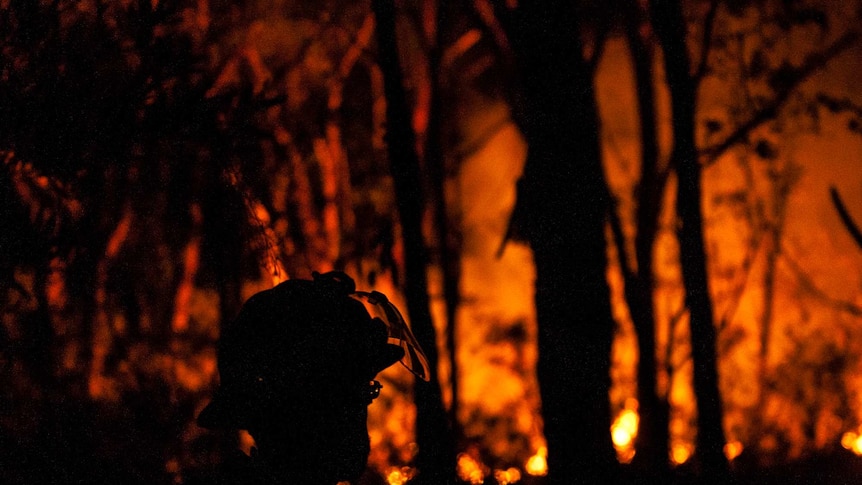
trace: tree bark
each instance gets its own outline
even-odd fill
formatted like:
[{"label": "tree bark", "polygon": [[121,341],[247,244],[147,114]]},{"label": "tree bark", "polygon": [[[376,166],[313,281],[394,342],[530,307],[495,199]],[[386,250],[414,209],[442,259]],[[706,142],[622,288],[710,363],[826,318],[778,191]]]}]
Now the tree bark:
[{"label": "tree bark", "polygon": [[669,435],[669,409],[666,395],[659,395],[657,387],[656,331],[655,312],[653,297],[655,282],[653,271],[653,249],[657,232],[662,193],[665,187],[666,177],[659,173],[658,162],[659,154],[655,107],[655,91],[653,85],[653,54],[651,45],[639,34],[642,20],[633,7],[626,14],[626,32],[632,55],[636,83],[640,130],[641,157],[640,178],[636,191],[637,202],[635,248],[636,270],[625,274],[625,296],[638,338],[639,356],[637,375],[640,424],[636,441],[635,465],[649,478],[664,481],[669,475],[668,455]]},{"label": "tree bark", "polygon": [[548,445],[548,482],[552,484],[611,483],[618,468],[610,437],[609,374],[613,324],[608,286],[605,274],[607,262],[604,228],[608,200],[601,163],[598,118],[590,69],[584,58],[577,31],[577,16],[573,2],[554,2],[526,2],[519,8],[511,37],[522,76],[524,100],[524,128],[529,147],[524,175],[519,182],[516,213],[525,216],[517,222],[532,246],[536,266],[535,299],[539,330],[538,376],[541,393],[544,430]]},{"label": "tree bark", "polygon": [[696,86],[690,73],[691,65],[686,45],[686,30],[680,3],[676,0],[656,0],[650,4],[652,21],[664,51],[664,61],[667,80],[670,89],[674,143],[671,160],[678,176],[677,211],[680,225],[679,236],[681,266],[686,302],[690,318],[692,357],[694,364],[694,390],[697,402],[697,421],[698,431],[696,443],[702,475],[726,484],[729,474],[728,462],[723,452],[725,438],[722,421],[723,413],[717,372],[716,330],[713,320],[713,312],[708,283],[701,197],[701,167],[698,161],[695,134]]},{"label": "tree bark", "polygon": [[384,89],[386,101],[387,147],[404,241],[405,263],[405,288],[409,315],[413,332],[426,354],[431,372],[430,383],[417,380],[414,390],[417,410],[416,427],[417,454],[415,463],[420,472],[416,480],[417,484],[438,485],[456,483],[454,448],[437,375],[438,359],[435,331],[430,313],[426,274],[427,252],[422,231],[423,200],[419,158],[416,149],[416,137],[411,124],[411,119],[402,82],[402,73],[397,49],[395,23],[395,6],[393,0],[373,0],[372,7],[377,20],[376,33],[379,61],[384,78]]}]

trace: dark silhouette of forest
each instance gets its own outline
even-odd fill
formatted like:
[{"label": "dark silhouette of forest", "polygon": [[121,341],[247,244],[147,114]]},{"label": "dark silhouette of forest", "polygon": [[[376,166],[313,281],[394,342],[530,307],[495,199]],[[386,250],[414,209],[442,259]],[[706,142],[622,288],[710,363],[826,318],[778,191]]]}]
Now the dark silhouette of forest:
[{"label": "dark silhouette of forest", "polygon": [[[832,483],[857,475],[862,463],[841,439],[859,425],[860,307],[851,297],[831,293],[795,252],[790,232],[795,191],[816,162],[796,161],[788,148],[835,118],[848,138],[859,137],[862,99],[826,88],[832,68],[860,52],[860,2],[687,0],[581,2],[330,0],[324,2],[177,0],[0,1],[0,299],[3,308],[0,329],[0,473],[8,483],[174,483],[218,465],[244,439],[233,433],[202,430],[192,422],[215,388],[215,347],[221,326],[235,316],[250,293],[316,271],[345,270],[362,288],[388,284],[403,295],[403,310],[431,365],[430,382],[387,376],[383,384],[416,406],[412,445],[400,447],[381,438],[373,455],[416,483],[510,483],[493,472],[514,468],[523,483]],[[547,445],[547,469],[531,476],[523,463],[537,448],[515,432],[494,433],[514,416],[493,416],[479,433],[463,397],[472,366],[462,355],[467,245],[465,221],[475,199],[460,189],[462,169],[506,124],[514,125],[527,146],[513,206],[503,216],[497,259],[512,245],[529,246],[535,273],[531,286],[535,331],[522,322],[497,338],[519,347],[534,345],[540,436]],[[606,147],[613,125],[599,81],[603,63],[615,62],[630,74],[636,160],[620,169]],[[623,459],[610,431],[622,403],[615,382],[615,342],[631,326],[638,356],[630,383],[639,419],[631,458]],[[779,303],[789,293],[800,306],[800,328],[814,312],[835,323],[831,332],[803,335],[779,330],[794,325]],[[831,189],[837,239],[858,242],[858,213]],[[729,270],[722,265],[721,211],[731,214],[745,254]],[[756,345],[745,365],[752,382],[738,398],[734,355],[746,337]],[[733,192],[708,171],[735,166],[744,187]],[[681,405],[671,391],[677,379],[690,379],[691,397]],[[386,483],[386,471],[370,466],[361,483]],[[488,465],[471,479],[462,468],[463,457]],[[747,299],[758,299],[753,318],[736,315]],[[392,394],[376,404],[385,413],[400,403]],[[720,111],[703,99],[727,91]],[[623,190],[613,181],[624,171],[634,181]],[[626,56],[609,57],[621,45]]]}]

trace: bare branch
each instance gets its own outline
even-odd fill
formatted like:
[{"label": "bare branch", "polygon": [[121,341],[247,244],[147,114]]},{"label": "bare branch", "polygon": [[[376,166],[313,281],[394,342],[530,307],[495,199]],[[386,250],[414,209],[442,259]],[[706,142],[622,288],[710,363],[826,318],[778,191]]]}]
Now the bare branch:
[{"label": "bare branch", "polygon": [[844,225],[858,246],[862,249],[862,232],[857,224],[853,220],[835,187],[830,187],[830,195],[833,203]]},{"label": "bare branch", "polygon": [[712,0],[708,11],[705,17],[704,22],[701,45],[702,45],[700,59],[694,77],[696,83],[705,76],[708,64],[708,58],[712,45],[712,32],[720,0]]},{"label": "bare branch", "polygon": [[844,112],[848,112],[858,117],[862,117],[862,106],[848,98],[837,98],[823,93],[817,94],[817,102],[826,107],[826,108],[834,113]]},{"label": "bare branch", "polygon": [[494,45],[500,55],[505,59],[511,61],[514,57],[505,29],[497,15],[497,9],[491,0],[473,0],[472,4],[473,8],[470,11],[476,18],[481,27],[490,37],[494,39]]},{"label": "bare branch", "polygon": [[799,264],[785,251],[781,254],[783,260],[792,271],[803,289],[818,299],[830,306],[838,310],[852,315],[858,317],[862,316],[862,307],[851,302],[834,298],[818,287],[811,278]]},{"label": "bare branch", "polygon": [[857,43],[860,38],[859,32],[852,31],[846,33],[832,44],[822,51],[809,55],[798,69],[788,68],[786,72],[777,73],[774,80],[778,86],[776,95],[769,103],[758,111],[746,122],[741,125],[723,141],[712,146],[701,150],[700,156],[703,164],[708,166],[731,147],[745,140],[752,131],[766,122],[775,118],[778,112],[798,86],[818,72],[830,61]]}]

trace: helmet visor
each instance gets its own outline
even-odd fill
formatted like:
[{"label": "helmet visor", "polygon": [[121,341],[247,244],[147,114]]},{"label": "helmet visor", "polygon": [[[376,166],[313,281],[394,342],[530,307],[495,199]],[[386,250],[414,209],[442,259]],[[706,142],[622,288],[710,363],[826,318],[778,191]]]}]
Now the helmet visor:
[{"label": "helmet visor", "polygon": [[416,339],[398,309],[383,294],[376,291],[368,292],[358,291],[349,295],[363,304],[372,318],[378,319],[384,323],[387,329],[388,337],[387,343],[399,346],[405,352],[400,360],[401,364],[412,373],[425,381],[430,381],[430,371],[427,359]]}]

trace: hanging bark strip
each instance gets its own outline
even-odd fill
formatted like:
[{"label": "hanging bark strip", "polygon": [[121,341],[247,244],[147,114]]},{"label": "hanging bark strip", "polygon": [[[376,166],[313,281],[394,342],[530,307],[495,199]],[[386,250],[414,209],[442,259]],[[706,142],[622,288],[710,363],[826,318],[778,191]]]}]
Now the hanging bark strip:
[{"label": "hanging bark strip", "polygon": [[127,204],[124,209],[122,217],[108,239],[103,257],[98,263],[96,273],[96,283],[94,299],[95,305],[91,344],[92,359],[90,365],[88,388],[90,397],[96,399],[106,398],[112,400],[114,390],[109,387],[110,382],[104,375],[106,359],[112,343],[113,335],[107,311],[107,285],[108,273],[116,258],[127,239],[132,225],[133,213],[131,206]]},{"label": "hanging bark strip", "polygon": [[680,258],[686,302],[690,316],[692,358],[694,363],[694,389],[697,402],[697,453],[700,459],[702,476],[718,483],[727,483],[729,476],[728,462],[723,452],[725,441],[723,426],[723,407],[718,385],[716,336],[711,298],[709,291],[702,211],[701,171],[695,139],[696,84],[691,74],[691,64],[686,45],[686,30],[680,2],[676,0],[656,0],[650,4],[652,21],[664,52],[665,69],[671,96],[672,123],[674,139],[671,161],[678,175],[677,212],[681,226],[679,230]]},{"label": "hanging bark strip", "polygon": [[320,271],[326,271],[332,268],[326,260],[326,240],[323,235],[323,228],[315,210],[313,193],[307,167],[299,150],[290,134],[282,128],[277,128],[275,139],[286,155],[286,162],[289,181],[287,194],[296,213],[297,223],[302,237],[300,242],[305,248],[304,253],[310,276],[311,270]]},{"label": "hanging bark strip", "polygon": [[344,86],[347,78],[371,42],[374,31],[374,17],[370,13],[365,18],[357,32],[355,41],[347,50],[338,65],[336,72],[327,83],[328,95],[327,105],[328,117],[324,127],[323,138],[313,141],[314,152],[320,164],[323,181],[322,189],[325,201],[322,215],[324,232],[327,248],[327,260],[338,265],[338,261],[345,256],[342,245],[346,235],[353,234],[355,224],[352,203],[349,195],[351,191],[349,167],[346,153],[342,142],[340,109],[342,105]]},{"label": "hanging bark strip", "polygon": [[274,286],[288,279],[289,275],[285,269],[281,259],[280,242],[272,226],[271,210],[267,208],[266,204],[255,196],[242,180],[240,171],[236,169],[227,174],[229,182],[242,194],[248,219],[249,226],[259,229],[259,236],[255,243],[263,246],[254,249],[263,249],[264,254],[262,264],[271,278],[272,284]]},{"label": "hanging bark strip", "polygon": [[419,159],[416,149],[416,137],[411,127],[410,115],[402,82],[402,72],[396,43],[395,6],[393,0],[373,0],[372,5],[377,23],[376,33],[379,63],[383,74],[386,103],[387,140],[389,157],[402,229],[405,251],[405,289],[409,315],[415,335],[427,355],[431,372],[430,383],[416,381],[415,398],[417,410],[416,433],[418,448],[416,464],[419,469],[417,483],[431,485],[456,484],[454,450],[437,374],[438,360],[435,331],[430,314],[426,270],[427,253],[422,232],[423,201]]},{"label": "hanging bark strip", "polygon": [[195,202],[190,205],[190,212],[192,224],[192,234],[183,251],[183,274],[176,292],[173,316],[171,326],[173,332],[184,332],[188,329],[191,298],[194,288],[194,281],[200,265],[201,237],[201,226],[203,222],[203,214],[199,204]]}]

